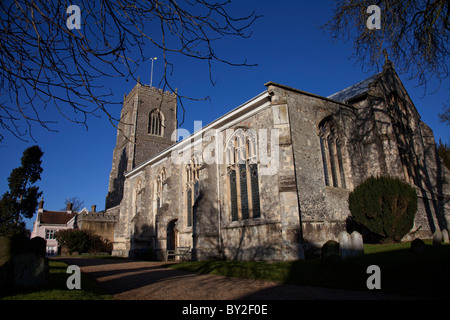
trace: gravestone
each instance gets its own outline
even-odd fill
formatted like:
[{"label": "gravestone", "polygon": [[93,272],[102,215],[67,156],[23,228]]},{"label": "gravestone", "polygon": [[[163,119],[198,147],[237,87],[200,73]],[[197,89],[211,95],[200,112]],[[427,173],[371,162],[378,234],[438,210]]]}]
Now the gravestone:
[{"label": "gravestone", "polygon": [[433,246],[440,246],[442,243],[443,237],[442,232],[438,229],[434,232],[433,237],[433,242],[432,240]]},{"label": "gravestone", "polygon": [[443,241],[444,243],[448,243],[450,241],[449,238],[449,234],[447,230],[445,228],[442,232],[443,237]]},{"label": "gravestone", "polygon": [[11,251],[12,246],[11,241],[12,243],[12,237],[2,236],[0,239],[0,294],[7,292],[13,289],[14,285],[13,279],[13,263],[11,262],[12,258],[12,249]]},{"label": "gravestone", "polygon": [[351,240],[352,254],[353,256],[357,256],[364,255],[364,246],[363,239],[362,235],[358,232],[357,231],[353,231],[351,235]]},{"label": "gravestone", "polygon": [[40,237],[35,237],[29,240],[30,250],[35,253],[42,256],[45,256],[46,252],[46,241],[44,238]]},{"label": "gravestone", "polygon": [[42,244],[46,241],[42,238],[33,240],[33,241],[24,236],[18,236],[6,236],[0,237],[0,290],[3,293],[19,288],[25,288],[38,287],[47,283],[48,279],[48,261],[45,257],[45,246]]},{"label": "gravestone", "polygon": [[343,259],[345,259],[352,256],[352,244],[351,237],[349,233],[345,231],[344,231],[340,233],[338,237],[339,241],[339,245],[341,257]]},{"label": "gravestone", "polygon": [[70,255],[69,248],[68,246],[64,245],[62,245],[60,249],[60,255],[63,256],[68,256]]},{"label": "gravestone", "polygon": [[48,279],[48,260],[43,256],[37,253],[28,251],[30,252],[25,252],[15,255],[13,260],[14,264],[14,288],[33,288],[40,287],[46,284]]},{"label": "gravestone", "polygon": [[415,253],[419,253],[424,251],[426,247],[426,246],[423,240],[419,238],[417,238],[411,242],[411,250]]},{"label": "gravestone", "polygon": [[329,240],[322,246],[321,251],[321,263],[323,267],[328,268],[332,268],[340,266],[341,258],[339,254],[340,249],[338,248],[340,247],[339,243],[333,240]]}]

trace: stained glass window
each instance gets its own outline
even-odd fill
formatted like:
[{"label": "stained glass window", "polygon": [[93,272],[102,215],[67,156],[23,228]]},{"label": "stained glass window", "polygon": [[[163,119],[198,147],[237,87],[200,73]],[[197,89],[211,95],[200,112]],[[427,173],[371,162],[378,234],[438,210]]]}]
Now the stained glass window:
[{"label": "stained glass window", "polygon": [[249,217],[249,207],[248,200],[247,179],[247,170],[245,162],[244,164],[239,164],[240,180],[240,185],[241,209],[241,213],[242,219],[248,219]]},{"label": "stained glass window", "polygon": [[200,159],[198,155],[194,155],[186,167],[186,191],[187,197],[186,201],[187,213],[187,226],[190,227],[193,225],[193,210],[194,202],[196,198],[194,192],[200,193],[200,191],[198,188],[199,184],[198,183],[200,176],[200,170],[201,164],[199,159]]},{"label": "stained glass window", "polygon": [[258,175],[258,171],[257,164],[250,164],[249,166],[250,170],[251,190],[252,199],[253,211],[253,218],[261,217],[260,216],[260,205],[259,190]]},{"label": "stained glass window", "polygon": [[230,188],[231,207],[231,211],[232,221],[237,221],[238,219],[237,197],[236,175],[236,174],[235,170],[230,170],[229,174]]},{"label": "stained glass window", "polygon": [[342,149],[342,145],[338,139],[336,123],[331,118],[321,122],[319,135],[321,152],[323,164],[324,176],[325,184],[328,186],[346,188],[344,165]]},{"label": "stained glass window", "polygon": [[337,154],[339,167],[341,187],[344,188],[346,188],[345,177],[344,172],[342,155],[341,151],[341,147],[340,143],[337,142],[336,147],[337,145]]},{"label": "stained glass window", "polygon": [[187,191],[187,226],[190,227],[192,226],[192,191],[193,190],[189,189]]},{"label": "stained glass window", "polygon": [[324,175],[325,183],[328,187],[330,184],[329,179],[328,168],[327,162],[328,164],[324,141],[322,137],[320,137],[320,144],[322,156],[323,164]]},{"label": "stained glass window", "polygon": [[333,181],[333,185],[334,187],[338,187],[338,181],[336,163],[335,158],[336,160],[335,152],[335,148],[334,141],[330,135],[328,138],[328,145],[330,164],[332,177]]},{"label": "stained glass window", "polygon": [[235,221],[261,217],[259,193],[259,185],[258,168],[256,150],[257,143],[256,139],[256,135],[253,131],[238,129],[234,134],[227,144],[226,153],[227,159],[235,159],[235,161],[228,161],[228,174],[231,208],[231,220]]}]

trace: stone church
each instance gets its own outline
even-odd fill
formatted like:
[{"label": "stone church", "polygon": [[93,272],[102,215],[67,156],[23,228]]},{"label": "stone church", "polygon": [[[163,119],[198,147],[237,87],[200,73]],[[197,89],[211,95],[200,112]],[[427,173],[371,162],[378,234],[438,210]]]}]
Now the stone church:
[{"label": "stone church", "polygon": [[328,97],[324,97],[271,82],[265,84],[265,91],[190,135],[177,128],[177,94],[138,83],[124,99],[113,157],[105,212],[119,218],[115,222],[113,256],[136,257],[143,252],[150,252],[156,259],[165,260],[167,251],[180,247],[190,247],[192,258],[200,260],[215,258],[235,260],[292,260],[305,258],[305,252],[331,239],[336,240],[340,232],[346,230],[350,214],[347,201],[349,193],[368,177],[381,175],[397,177],[411,184],[417,190],[418,206],[414,226],[405,239],[430,237],[436,229],[447,229],[450,221],[450,174],[438,156],[432,130],[423,122],[390,61],[386,61],[382,72]]}]

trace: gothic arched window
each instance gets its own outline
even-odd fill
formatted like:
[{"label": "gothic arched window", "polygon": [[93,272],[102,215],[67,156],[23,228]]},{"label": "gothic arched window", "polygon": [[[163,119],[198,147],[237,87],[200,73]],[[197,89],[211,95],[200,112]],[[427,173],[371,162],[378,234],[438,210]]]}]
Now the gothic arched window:
[{"label": "gothic arched window", "polygon": [[231,202],[231,220],[234,221],[260,217],[259,180],[258,175],[257,152],[257,142],[256,133],[252,130],[248,130],[238,129],[228,141],[226,147],[227,172],[229,188],[229,194]]},{"label": "gothic arched window", "polygon": [[166,170],[164,167],[161,172],[158,176],[156,181],[155,196],[156,194],[155,200],[156,198],[156,207],[159,208],[162,206],[163,202],[163,185],[166,179]]},{"label": "gothic arched window", "polygon": [[148,132],[150,134],[158,136],[163,136],[164,120],[163,114],[162,114],[159,110],[155,109],[151,111],[149,115]]},{"label": "gothic arched window", "polygon": [[319,130],[320,144],[323,163],[324,176],[325,184],[328,186],[346,188],[345,176],[343,163],[342,150],[342,145],[341,141],[338,137],[335,123],[330,119],[325,119],[319,126]]},{"label": "gothic arched window", "polygon": [[186,175],[187,179],[186,188],[186,209],[187,207],[186,216],[187,226],[190,227],[193,225],[193,207],[196,199],[196,195],[199,191],[199,185],[198,183],[201,164],[198,156],[194,156],[186,167]]}]

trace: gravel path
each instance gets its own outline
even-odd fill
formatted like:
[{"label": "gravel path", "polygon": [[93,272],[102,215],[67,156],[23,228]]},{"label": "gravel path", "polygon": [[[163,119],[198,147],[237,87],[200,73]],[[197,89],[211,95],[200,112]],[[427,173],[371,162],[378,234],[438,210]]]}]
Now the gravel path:
[{"label": "gravel path", "polygon": [[358,292],[344,290],[281,284],[269,281],[233,278],[213,275],[204,275],[165,267],[167,262],[131,261],[108,259],[64,258],[57,258],[71,265],[78,265],[83,273],[97,280],[102,287],[115,299],[122,300],[319,300],[323,299],[332,300],[348,300],[399,299],[406,298],[393,295],[387,295],[372,291]]}]

